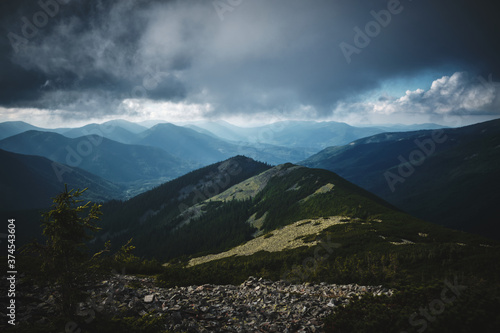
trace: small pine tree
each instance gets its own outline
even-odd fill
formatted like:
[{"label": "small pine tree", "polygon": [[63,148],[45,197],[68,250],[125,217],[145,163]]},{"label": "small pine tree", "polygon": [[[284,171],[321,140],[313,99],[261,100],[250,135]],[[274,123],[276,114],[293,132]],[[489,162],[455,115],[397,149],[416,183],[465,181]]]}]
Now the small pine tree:
[{"label": "small pine tree", "polygon": [[92,239],[91,233],[101,230],[95,224],[102,214],[100,210],[101,206],[89,202],[80,206],[82,200],[77,199],[87,190],[68,191],[67,184],[65,190],[54,198],[51,210],[42,214],[43,219],[42,223],[43,231],[46,240],[44,244],[34,242],[27,248],[28,252],[37,254],[43,259],[39,279],[55,287],[58,293],[56,300],[63,314],[70,317],[74,315],[77,309],[77,304],[84,299],[84,291],[89,282],[96,278],[102,266],[99,262],[103,253],[109,251],[109,243],[106,244],[106,249],[90,257],[86,250],[85,241]]}]

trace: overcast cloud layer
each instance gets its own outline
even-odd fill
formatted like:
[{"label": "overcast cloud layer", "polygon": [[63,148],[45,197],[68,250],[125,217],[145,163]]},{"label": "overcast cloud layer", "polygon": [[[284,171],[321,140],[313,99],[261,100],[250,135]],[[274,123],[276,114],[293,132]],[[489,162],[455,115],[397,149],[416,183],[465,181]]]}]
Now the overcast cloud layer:
[{"label": "overcast cloud layer", "polygon": [[66,122],[113,118],[182,120],[241,117],[248,119],[256,118],[335,120],[358,122],[391,121],[412,123],[427,119],[439,122],[445,115],[500,117],[500,68],[498,57],[500,31],[494,1],[434,0],[373,1],[351,0],[274,0],[167,1],[123,0],[107,1],[47,0],[35,1],[3,0],[0,6],[0,121],[40,119]]}]

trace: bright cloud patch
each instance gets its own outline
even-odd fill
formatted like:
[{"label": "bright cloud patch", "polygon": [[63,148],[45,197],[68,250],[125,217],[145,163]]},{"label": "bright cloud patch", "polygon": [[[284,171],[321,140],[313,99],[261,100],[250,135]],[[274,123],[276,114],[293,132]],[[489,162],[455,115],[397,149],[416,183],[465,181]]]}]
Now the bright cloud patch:
[{"label": "bright cloud patch", "polygon": [[428,116],[459,115],[467,116],[484,115],[500,115],[500,83],[494,82],[491,76],[487,78],[481,77],[475,77],[465,72],[457,72],[450,76],[445,76],[434,81],[429,90],[419,89],[412,91],[408,90],[404,96],[398,97],[389,96],[385,94],[377,100],[372,102],[359,101],[352,103],[339,103],[334,111],[335,115],[344,116],[351,114],[358,114],[356,120],[377,116],[389,116],[394,117],[403,115]]}]

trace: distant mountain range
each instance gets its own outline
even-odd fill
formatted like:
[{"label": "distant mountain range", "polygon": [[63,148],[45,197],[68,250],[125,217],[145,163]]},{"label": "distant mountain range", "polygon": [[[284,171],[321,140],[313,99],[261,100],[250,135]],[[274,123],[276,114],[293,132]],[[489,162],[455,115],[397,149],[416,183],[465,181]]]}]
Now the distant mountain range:
[{"label": "distant mountain range", "polygon": [[61,133],[65,136],[69,138],[75,138],[87,136],[92,135],[98,135],[117,142],[128,144],[133,143],[136,139],[136,133],[131,132],[121,127],[111,127],[106,132],[102,132],[103,126],[96,124],[91,124],[80,128],[72,129]]},{"label": "distant mountain range", "polygon": [[0,123],[0,140],[31,130],[45,131],[45,129],[37,127],[21,121],[9,121],[11,122],[6,122]]},{"label": "distant mountain range", "polygon": [[[330,146],[343,145],[360,138],[391,130],[403,131],[407,128],[412,126],[398,125],[394,130],[390,127],[356,127],[343,123],[336,122],[294,121],[284,121],[262,126],[247,128],[239,127],[223,121],[216,122],[195,122],[186,126],[207,134],[211,133],[216,136],[230,141],[256,143],[263,143],[286,147],[303,148],[308,149],[308,151],[317,151]],[[435,128],[440,126],[433,124],[426,124],[422,125],[417,125],[427,128]]]},{"label": "distant mountain range", "polygon": [[122,144],[99,136],[89,136],[72,139],[56,133],[33,131],[29,131],[5,139],[0,141],[0,149],[2,149],[21,154],[42,156],[59,163],[66,164],[71,167],[78,167],[110,181],[130,186],[133,193],[137,193],[146,181],[165,181],[179,176],[191,170],[187,163],[172,156],[163,150],[155,147]]},{"label": "distant mountain range", "polygon": [[204,165],[223,160],[230,156],[233,156],[237,147],[223,140],[197,132],[191,129],[178,126],[168,123],[161,123],[143,132],[139,136],[140,138],[137,143],[150,146],[158,147],[168,152],[174,156],[181,157],[188,160],[197,161],[201,164]]},{"label": "distant mountain range", "polygon": [[194,168],[212,163],[240,154],[262,161],[274,164],[300,161],[329,146],[346,144],[360,138],[390,130],[403,130],[416,127],[434,128],[440,125],[428,124],[408,126],[404,125],[395,125],[395,127],[354,127],[344,123],[332,122],[297,121],[284,121],[257,127],[239,127],[224,121],[203,121],[187,123],[183,126],[157,121],[151,123],[151,128],[124,120],[113,120],[100,124],[90,124],[77,128],[65,128],[47,129],[41,128],[22,122],[8,122],[0,123],[0,140],[31,130],[57,133],[73,139],[86,136],[100,136],[120,143],[146,145],[161,148],[172,155],[190,162]]},{"label": "distant mountain range", "polygon": [[201,133],[192,129],[167,123],[161,123],[139,134],[139,138],[135,143],[161,148],[174,156],[205,165],[223,160],[236,155],[244,155],[255,159],[273,164],[277,164],[286,162],[290,160],[297,160],[302,156],[310,156],[309,151],[304,149],[273,145],[264,143],[232,142],[224,140],[214,135]]},{"label": "distant mountain range", "polygon": [[332,147],[326,149],[300,163],[305,166],[330,170],[373,193],[413,215],[448,227],[477,233],[490,237],[500,238],[500,207],[496,204],[500,182],[500,175],[497,170],[500,163],[500,119],[460,128],[397,133],[385,133],[361,139],[344,146]]}]

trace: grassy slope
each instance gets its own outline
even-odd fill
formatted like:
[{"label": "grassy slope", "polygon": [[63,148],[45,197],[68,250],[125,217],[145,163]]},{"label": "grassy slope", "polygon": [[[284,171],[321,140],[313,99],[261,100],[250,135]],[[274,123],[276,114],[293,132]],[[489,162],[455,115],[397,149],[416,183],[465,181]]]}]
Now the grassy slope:
[{"label": "grassy slope", "polygon": [[[332,173],[324,170],[304,168],[297,168],[292,165],[282,166],[282,174],[269,179],[267,186],[251,199],[243,201],[228,201],[233,205],[239,221],[247,221],[267,214],[262,229],[267,233],[300,220],[342,215],[354,218],[346,225],[332,226],[322,231],[317,237],[329,238],[342,246],[337,252],[345,256],[352,256],[361,253],[373,252],[381,256],[399,255],[420,257],[427,253],[439,252],[441,248],[459,253],[475,252],[486,253],[492,248],[481,246],[481,244],[496,246],[495,242],[468,234],[443,228],[423,221],[396,210],[392,206]],[[220,214],[225,204],[217,202],[205,207],[207,213],[195,222],[211,227],[211,208]],[[310,196],[319,189],[324,188],[324,184],[334,184],[332,190]],[[286,266],[281,265],[273,270],[273,278],[278,277]],[[416,244],[396,246],[392,243],[401,243],[404,239]],[[311,249],[299,249],[297,253],[310,253]],[[287,254],[269,254],[270,257],[276,256],[280,257]],[[227,191],[233,193],[236,186]],[[241,261],[253,260],[249,257]],[[212,253],[222,252],[213,250]],[[285,170],[292,170],[286,174]],[[250,179],[244,183],[251,183]],[[302,200],[309,197],[307,201]]]}]

